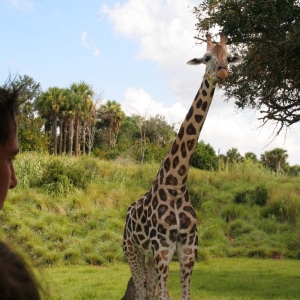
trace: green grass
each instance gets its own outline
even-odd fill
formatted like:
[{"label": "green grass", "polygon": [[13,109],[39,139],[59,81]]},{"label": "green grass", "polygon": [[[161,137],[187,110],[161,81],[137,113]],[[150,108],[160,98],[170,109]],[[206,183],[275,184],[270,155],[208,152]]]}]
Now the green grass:
[{"label": "green grass", "polygon": [[[159,169],[159,164],[123,165],[85,156],[76,158],[67,156],[57,157],[35,153],[22,153],[14,162],[19,181],[18,187],[10,192],[3,211],[0,212],[0,238],[15,244],[32,258],[36,264],[45,267],[51,266],[90,265],[104,266],[113,262],[124,262],[121,244],[127,207],[148,191]],[[188,184],[191,200],[196,210],[198,221],[200,261],[211,258],[226,257],[300,258],[300,177],[276,176],[247,160],[221,172],[202,171],[192,168],[189,173]]]},{"label": "green grass", "polygon": [[[300,279],[299,268],[300,270],[300,261],[290,260],[276,260],[224,258],[222,259],[212,259],[204,263],[197,263],[194,269],[191,285],[191,299],[196,300],[248,300],[277,300],[300,299],[299,289]],[[130,275],[128,266],[124,264],[112,264],[108,267],[80,266],[60,267],[50,268],[44,270],[44,279],[49,281],[48,286],[50,290],[51,299],[78,300],[98,299],[109,300],[121,299],[125,292]],[[172,299],[180,299],[179,268],[178,264],[171,263],[168,287]]]},{"label": "green grass", "polygon": [[[125,165],[101,160],[91,157],[56,157],[35,153],[23,153],[15,160],[15,167],[19,182],[18,187],[10,192],[3,209],[0,213],[0,238],[7,241],[30,259],[43,273],[41,281],[47,285],[52,299],[121,299],[125,291],[130,274],[122,250],[122,239],[127,207],[148,191],[159,169],[159,164]],[[188,180],[189,192],[198,217],[199,245],[199,255],[192,279],[191,299],[250,299],[300,299],[300,177],[277,176],[250,162],[246,161],[220,172],[201,171],[191,168]],[[174,260],[170,270],[169,290],[173,299],[180,299],[180,290],[178,266]]]}]

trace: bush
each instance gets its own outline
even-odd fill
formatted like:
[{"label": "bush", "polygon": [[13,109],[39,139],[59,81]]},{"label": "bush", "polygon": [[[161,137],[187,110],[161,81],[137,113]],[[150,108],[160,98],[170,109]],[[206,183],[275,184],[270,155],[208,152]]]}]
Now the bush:
[{"label": "bush", "polygon": [[81,189],[85,189],[87,185],[84,174],[84,169],[79,165],[75,165],[70,164],[68,165],[64,164],[62,160],[55,158],[48,163],[45,167],[40,180],[37,185],[44,188],[49,194],[54,195],[65,194],[69,193],[73,191],[77,188]]},{"label": "bush", "polygon": [[236,219],[238,220],[233,221],[230,225],[229,233],[232,238],[235,238],[243,234],[247,234],[256,229],[255,228],[252,224],[249,224],[245,222],[245,221],[241,219]]},{"label": "bush", "polygon": [[237,205],[233,203],[230,203],[223,209],[221,213],[221,217],[227,222],[238,219],[238,218],[245,217],[247,214],[243,207]]},{"label": "bush", "polygon": [[297,216],[299,215],[300,211],[300,203],[298,199],[275,199],[268,204],[262,212],[262,216],[266,218],[274,216],[278,221],[283,222],[287,222],[291,224],[295,224],[297,220]]},{"label": "bush", "polygon": [[269,197],[267,189],[263,186],[256,186],[254,190],[247,189],[243,191],[237,192],[234,197],[233,201],[238,204],[254,204],[260,206],[264,206],[267,204],[268,198]]},{"label": "bush", "polygon": [[253,198],[254,204],[261,206],[265,206],[267,204],[269,196],[268,191],[264,186],[258,186],[254,189],[253,194]]},{"label": "bush", "polygon": [[238,192],[234,197],[233,201],[238,204],[245,204],[249,202],[249,197],[250,193],[249,190],[245,190],[245,191]]}]

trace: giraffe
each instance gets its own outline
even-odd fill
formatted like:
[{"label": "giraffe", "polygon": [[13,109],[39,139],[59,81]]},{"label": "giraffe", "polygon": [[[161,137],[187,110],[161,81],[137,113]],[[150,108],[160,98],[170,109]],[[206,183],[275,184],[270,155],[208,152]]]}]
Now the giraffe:
[{"label": "giraffe", "polygon": [[136,291],[136,300],[154,299],[157,289],[158,299],[163,300],[170,299],[167,289],[168,270],[172,258],[176,253],[180,266],[181,300],[190,300],[190,280],[197,253],[198,244],[197,221],[196,214],[189,197],[187,185],[187,178],[192,157],[209,108],[213,97],[216,85],[223,82],[228,77],[227,64],[240,62],[240,57],[233,56],[227,51],[225,34],[221,34],[219,43],[214,44],[210,35],[207,35],[207,51],[203,58],[194,58],[186,63],[193,65],[204,63],[206,68],[202,83],[180,128],[177,136],[169,152],[162,163],[157,175],[149,191],[141,198],[128,208],[123,239],[123,251],[130,268]]}]

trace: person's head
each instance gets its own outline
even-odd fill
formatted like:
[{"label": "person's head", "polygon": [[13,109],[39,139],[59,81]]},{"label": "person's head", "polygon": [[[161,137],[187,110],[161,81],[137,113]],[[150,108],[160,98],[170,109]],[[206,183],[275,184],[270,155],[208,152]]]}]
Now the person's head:
[{"label": "person's head", "polygon": [[41,300],[40,292],[40,288],[36,281],[34,276],[31,270],[28,266],[24,259],[17,253],[11,250],[4,242],[0,241],[0,299],[5,300]]},{"label": "person's head", "polygon": [[15,173],[13,164],[13,160],[19,151],[17,128],[16,115],[18,108],[18,90],[14,87],[13,83],[8,82],[2,87],[0,87],[0,180],[0,210],[2,209],[8,190],[14,188],[17,184],[17,179]]}]

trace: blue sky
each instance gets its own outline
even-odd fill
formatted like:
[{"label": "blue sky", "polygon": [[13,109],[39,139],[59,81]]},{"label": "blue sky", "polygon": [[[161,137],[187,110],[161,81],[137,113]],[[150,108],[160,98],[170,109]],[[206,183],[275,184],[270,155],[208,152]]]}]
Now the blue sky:
[{"label": "blue sky", "polygon": [[[170,123],[179,124],[183,119],[200,85],[204,71],[204,66],[196,67],[186,65],[186,61],[195,57],[201,57],[205,51],[203,46],[195,46],[195,20],[191,9],[198,4],[200,0],[89,0],[85,1],[69,0],[0,0],[0,20],[1,36],[0,59],[0,82],[4,82],[9,74],[28,75],[41,84],[43,91],[51,86],[68,87],[74,82],[84,81],[90,84],[104,102],[107,98],[121,103],[126,114],[137,113],[145,117],[158,113],[164,114]],[[237,112],[234,107],[234,100],[225,103],[220,88],[216,93],[200,138],[217,150],[224,154],[234,146],[242,155],[250,150],[260,158],[260,154],[278,147],[288,150],[290,164],[300,164],[300,126],[296,125],[287,135],[283,133],[268,146],[272,139],[273,125],[268,125],[259,130],[257,129],[261,124],[258,113],[251,111]]]}]

